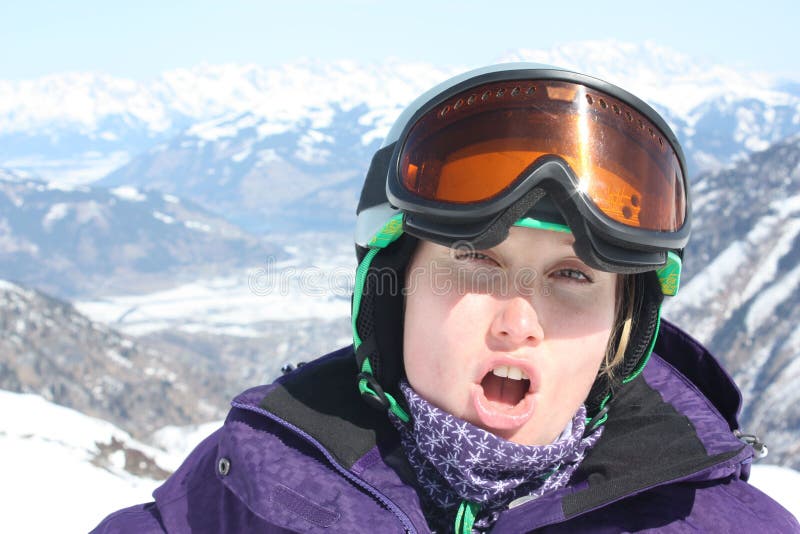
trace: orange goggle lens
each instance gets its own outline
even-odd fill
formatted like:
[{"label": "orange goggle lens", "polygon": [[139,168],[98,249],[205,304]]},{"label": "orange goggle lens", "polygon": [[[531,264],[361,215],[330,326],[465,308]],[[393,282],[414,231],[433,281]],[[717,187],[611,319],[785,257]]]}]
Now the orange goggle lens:
[{"label": "orange goggle lens", "polygon": [[677,231],[683,224],[686,212],[684,179],[679,160],[673,148],[656,126],[634,109],[611,96],[579,84],[538,80],[492,83],[457,95],[422,116],[409,131],[400,156],[400,180],[406,190],[425,199],[454,204],[477,203],[499,197],[525,176],[525,171],[541,156],[555,155],[566,161],[577,176],[576,190],[614,221],[633,227],[661,231]]}]

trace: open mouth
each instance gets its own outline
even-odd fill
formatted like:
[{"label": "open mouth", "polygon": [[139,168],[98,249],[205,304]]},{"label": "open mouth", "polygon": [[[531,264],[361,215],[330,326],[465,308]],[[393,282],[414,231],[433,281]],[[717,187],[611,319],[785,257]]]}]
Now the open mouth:
[{"label": "open mouth", "polygon": [[505,430],[509,431],[520,428],[533,416],[536,395],[530,377],[522,367],[498,362],[484,376],[479,384],[474,384],[472,392],[473,403],[481,426],[486,429]]},{"label": "open mouth", "polygon": [[505,407],[510,408],[516,406],[522,401],[529,390],[530,386],[530,379],[524,371],[516,367],[504,365],[501,365],[491,370],[483,379],[481,383],[486,399],[490,402],[499,406],[495,406],[501,409]]}]

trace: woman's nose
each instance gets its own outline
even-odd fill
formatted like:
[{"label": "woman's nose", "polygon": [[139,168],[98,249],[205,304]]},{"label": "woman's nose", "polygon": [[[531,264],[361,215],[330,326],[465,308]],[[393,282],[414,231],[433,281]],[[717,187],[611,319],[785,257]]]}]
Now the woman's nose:
[{"label": "woman's nose", "polygon": [[536,345],[543,340],[544,332],[537,313],[533,305],[529,299],[520,296],[516,296],[500,302],[500,306],[493,320],[490,330],[492,336],[506,345],[515,347],[527,344]]}]

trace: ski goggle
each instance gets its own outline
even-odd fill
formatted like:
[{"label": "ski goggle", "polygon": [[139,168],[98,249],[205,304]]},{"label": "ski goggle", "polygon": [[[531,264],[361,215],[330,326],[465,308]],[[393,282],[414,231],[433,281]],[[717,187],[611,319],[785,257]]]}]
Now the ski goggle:
[{"label": "ski goggle", "polygon": [[[573,202],[581,206],[583,214],[592,214],[598,227],[603,226],[640,245],[657,242],[661,248],[681,249],[688,238],[688,200],[682,155],[673,134],[652,109],[619,89],[620,98],[580,82],[551,79],[504,79],[470,87],[420,110],[398,140],[388,175],[387,192],[391,203],[407,213],[465,221],[497,214],[546,177],[557,180]],[[536,173],[537,169],[555,160],[567,171],[554,178],[553,173]]]}]

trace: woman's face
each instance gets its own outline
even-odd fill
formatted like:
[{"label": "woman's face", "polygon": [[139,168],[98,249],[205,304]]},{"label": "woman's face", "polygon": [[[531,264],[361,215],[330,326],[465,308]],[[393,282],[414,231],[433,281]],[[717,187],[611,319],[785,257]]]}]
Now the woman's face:
[{"label": "woman's face", "polygon": [[443,409],[505,439],[527,445],[547,445],[559,435],[586,398],[602,361],[614,321],[617,275],[589,268],[574,254],[572,235],[550,231],[512,227],[506,240],[490,250],[455,250],[422,240],[408,268],[404,337],[404,362],[409,383],[424,398]]}]

